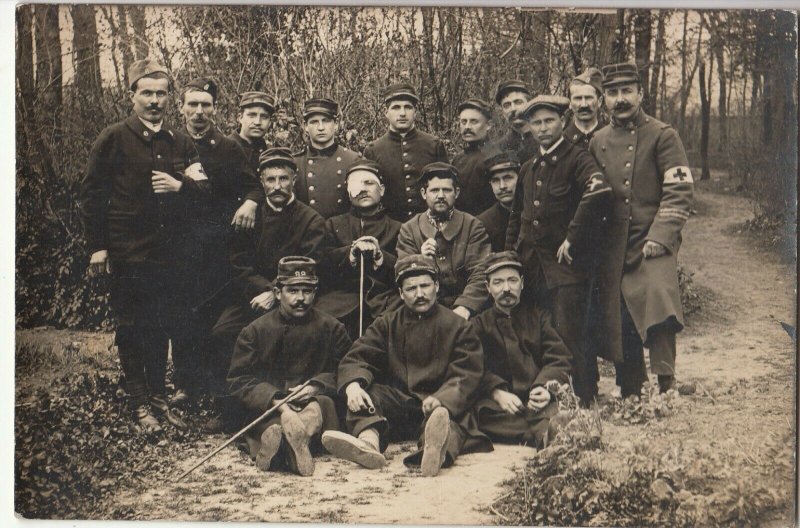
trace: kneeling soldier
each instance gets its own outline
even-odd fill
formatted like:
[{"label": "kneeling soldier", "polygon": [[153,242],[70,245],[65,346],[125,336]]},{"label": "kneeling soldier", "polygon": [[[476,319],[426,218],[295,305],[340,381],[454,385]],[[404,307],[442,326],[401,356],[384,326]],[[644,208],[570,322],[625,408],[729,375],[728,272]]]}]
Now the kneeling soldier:
[{"label": "kneeling soldier", "polygon": [[495,302],[494,306],[473,319],[472,324],[482,343],[485,360],[485,372],[481,387],[482,398],[476,406],[479,429],[494,440],[526,443],[538,448],[545,445],[550,418],[556,412],[556,405],[546,386],[551,382],[566,383],[570,369],[570,353],[552,324],[549,313],[538,308],[531,302],[520,303],[524,281],[521,274],[522,264],[514,250],[490,254],[485,261],[487,287]]},{"label": "kneeling soldier", "polygon": [[435,476],[443,466],[451,465],[460,452],[492,450],[488,437],[478,431],[472,415],[466,411],[471,407],[483,373],[483,361],[481,345],[470,325],[452,311],[436,303],[438,283],[434,259],[421,255],[412,255],[398,260],[395,277],[405,306],[380,316],[356,342],[340,363],[338,371],[338,391],[346,395],[348,409],[346,423],[352,435],[334,431],[326,431],[322,438],[323,445],[334,455],[357,463],[372,470],[385,466],[384,451],[390,438],[400,440],[419,436],[417,452],[405,458],[405,465],[420,465],[424,476]]},{"label": "kneeling soldier", "polygon": [[262,316],[243,329],[237,340],[228,375],[229,390],[255,417],[263,413],[308,378],[312,380],[297,400],[279,407],[279,414],[253,428],[249,433],[248,444],[259,469],[267,470],[285,466],[304,477],[313,474],[314,464],[309,445],[323,430],[339,428],[333,398],[336,394],[335,375],[337,362],[347,351],[351,343],[343,325],[334,318],[312,307],[318,284],[314,260],[306,257],[291,256],[280,259],[274,294],[278,301],[278,308]]}]

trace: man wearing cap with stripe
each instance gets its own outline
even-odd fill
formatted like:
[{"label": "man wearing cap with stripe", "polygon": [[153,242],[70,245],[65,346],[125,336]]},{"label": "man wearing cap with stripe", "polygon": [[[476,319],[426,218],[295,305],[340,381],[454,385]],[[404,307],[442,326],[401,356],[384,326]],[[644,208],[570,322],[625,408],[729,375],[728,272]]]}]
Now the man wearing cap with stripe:
[{"label": "man wearing cap with stripe", "polygon": [[502,150],[514,153],[520,163],[524,163],[536,154],[538,145],[528,123],[519,113],[527,104],[531,97],[531,92],[526,83],[519,80],[510,80],[499,83],[495,96],[495,101],[500,107],[503,115],[510,125],[510,130],[498,141],[498,147]]},{"label": "man wearing cap with stripe", "polygon": [[564,139],[565,115],[569,102],[565,97],[542,95],[532,99],[521,113],[528,120],[540,146],[540,153],[522,167],[509,221],[506,248],[517,250],[525,268],[525,273],[531,287],[530,292],[539,304],[552,312],[555,327],[572,353],[572,372],[574,389],[584,405],[589,405],[597,391],[597,381],[589,369],[583,349],[588,297],[588,265],[591,261],[591,246],[597,242],[589,237],[592,226],[600,221],[612,200],[611,189],[593,158],[585,148],[577,147]]},{"label": "man wearing cap with stripe", "polygon": [[428,207],[427,211],[418,214],[402,226],[398,238],[397,249],[398,257],[416,254],[426,255],[434,259],[439,269],[439,290],[438,301],[465,319],[469,318],[482,310],[488,301],[481,264],[491,249],[484,226],[475,217],[454,208],[460,189],[458,174],[455,168],[447,163],[438,162],[428,165],[423,170],[420,179],[421,194]]},{"label": "man wearing cap with stripe", "polygon": [[336,395],[336,370],[339,360],[350,349],[351,341],[343,325],[334,318],[313,307],[319,282],[314,259],[302,256],[290,256],[280,259],[273,290],[279,306],[247,325],[238,336],[227,377],[230,392],[247,410],[251,422],[307,380],[311,380],[296,400],[279,408],[278,414],[260,423],[247,433],[247,443],[258,468],[262,470],[285,468],[304,476],[313,475],[314,465],[312,455],[315,445],[319,448],[319,435],[325,430],[338,429],[339,423],[333,399]]},{"label": "man wearing cap with stripe", "polygon": [[494,306],[472,319],[472,325],[481,341],[484,352],[485,371],[481,386],[481,398],[475,406],[480,430],[494,440],[527,444],[538,448],[546,446],[550,417],[556,413],[556,401],[549,388],[553,383],[562,384],[567,382],[570,371],[571,354],[552,324],[550,313],[529,302],[521,302],[524,283],[522,264],[514,250],[490,254],[484,262],[487,287],[494,300]]},{"label": "man wearing cap with stripe", "polygon": [[513,154],[506,152],[501,152],[486,161],[489,182],[496,201],[493,205],[477,217],[485,227],[493,251],[503,251],[505,246],[507,227],[519,174],[519,164]]},{"label": "man wearing cap with stripe", "polygon": [[398,260],[395,271],[403,306],[380,316],[355,343],[339,364],[337,379],[338,390],[347,400],[347,429],[350,434],[330,430],[323,434],[322,443],[331,454],[376,470],[387,463],[383,453],[390,441],[418,438],[418,451],[404,458],[405,465],[420,465],[423,476],[436,476],[441,468],[452,465],[459,453],[492,450],[491,441],[477,430],[473,415],[469,413],[483,374],[483,355],[480,342],[469,324],[450,310],[436,303],[438,284],[436,264],[432,258],[422,255],[411,255]]},{"label": "man wearing cap with stripe", "polygon": [[203,370],[209,344],[210,330],[223,308],[212,301],[232,276],[227,252],[229,233],[231,224],[236,230],[254,228],[257,205],[265,202],[264,192],[241,147],[233,140],[225,136],[214,126],[218,89],[215,80],[208,78],[198,78],[187,83],[181,93],[181,109],[188,134],[193,140],[210,183],[211,193],[207,200],[197,203],[193,213],[191,232],[183,259],[188,269],[184,276],[186,284],[182,289],[187,305],[184,322],[179,330],[181,335],[172,340],[173,380],[177,390],[171,401],[177,403],[188,400],[191,393],[199,392],[205,382]]},{"label": "man wearing cap with stripe", "polygon": [[622,351],[623,361],[617,365],[617,382],[624,396],[639,394],[647,376],[642,347],[649,348],[651,371],[657,375],[660,388],[664,392],[675,386],[676,335],[684,326],[677,272],[677,256],[681,243],[681,231],[690,214],[693,200],[693,179],[681,140],[673,128],[645,114],[640,107],[643,95],[640,77],[635,64],[623,63],[605,66],[603,86],[605,104],[611,116],[611,124],[595,134],[589,149],[601,165],[614,191],[613,211],[609,217],[607,251],[601,260],[598,278],[601,290],[600,309],[605,318],[602,343],[612,354]]},{"label": "man wearing cap with stripe", "polygon": [[[224,293],[228,302],[212,331],[217,356],[214,360],[216,381],[221,382],[225,379],[236,339],[243,328],[261,314],[271,309],[275,302],[274,283],[280,259],[286,256],[301,256],[320,260],[323,252],[324,234],[324,219],[314,210],[296,199],[293,191],[296,174],[296,164],[288,148],[271,148],[263,152],[260,163],[260,179],[266,195],[266,202],[259,210],[254,230],[234,233],[231,241],[230,258],[234,273],[234,277]],[[206,429],[215,430],[232,423],[213,420]],[[224,407],[219,410],[225,416]]]},{"label": "man wearing cap with stripe", "polygon": [[413,87],[407,83],[397,83],[389,86],[383,91],[384,108],[389,128],[384,135],[367,145],[364,151],[364,157],[377,163],[383,176],[386,187],[386,198],[384,202],[389,216],[401,222],[407,221],[415,214],[425,210],[424,201],[420,198],[418,182],[421,169],[430,163],[437,161],[448,162],[447,153],[443,143],[439,138],[419,130],[415,126],[416,111],[419,100]]},{"label": "man wearing cap with stripe", "polygon": [[276,108],[275,98],[263,92],[257,91],[249,91],[240,94],[239,110],[237,117],[240,127],[238,132],[233,132],[228,136],[237,142],[243,149],[253,171],[257,173],[259,169],[259,160],[262,153],[271,146],[265,141],[265,136],[269,128],[272,116]]},{"label": "man wearing cap with stripe", "polygon": [[568,87],[570,106],[573,117],[564,132],[565,139],[576,145],[587,147],[595,132],[605,125],[601,120],[600,108],[602,100],[602,73],[596,68],[588,68],[587,70],[572,79]]},{"label": "man wearing cap with stripe", "polygon": [[328,313],[345,322],[352,335],[358,335],[358,320],[361,256],[364,256],[364,284],[365,308],[364,321],[368,324],[391,304],[396,305],[396,294],[393,272],[396,261],[396,243],[401,224],[387,216],[381,202],[385,189],[379,167],[373,162],[366,160],[351,167],[347,174],[346,185],[351,207],[350,212],[326,220],[326,237],[327,287],[325,293],[318,298],[317,308]]},{"label": "man wearing cap with stripe", "polygon": [[295,189],[297,198],[310,206],[326,219],[346,212],[350,208],[344,182],[347,171],[359,158],[358,154],[337,144],[335,135],[338,130],[338,120],[339,108],[338,103],[330,99],[314,98],[304,102],[303,116],[308,143],[301,152],[294,155],[298,168],[298,177]]},{"label": "man wearing cap with stripe", "polygon": [[458,119],[459,129],[464,145],[464,150],[453,158],[453,165],[458,171],[461,189],[456,205],[458,209],[475,216],[483,212],[494,204],[494,199],[489,180],[486,161],[489,157],[501,152],[499,148],[489,142],[487,138],[492,127],[492,112],[489,104],[480,99],[474,98],[462,102],[458,108]]},{"label": "man wearing cap with stripe", "polygon": [[170,422],[178,423],[170,412],[165,399],[165,379],[169,338],[178,322],[171,319],[175,312],[173,298],[179,271],[172,246],[185,234],[188,211],[198,198],[208,193],[209,183],[191,138],[164,122],[164,113],[168,103],[171,83],[166,68],[150,58],[132,63],[129,73],[130,89],[129,96],[133,104],[133,115],[104,129],[92,147],[81,189],[82,214],[90,259],[90,273],[111,273],[110,301],[117,321],[116,342],[135,418],[143,429],[161,430],[153,412],[165,414]]}]

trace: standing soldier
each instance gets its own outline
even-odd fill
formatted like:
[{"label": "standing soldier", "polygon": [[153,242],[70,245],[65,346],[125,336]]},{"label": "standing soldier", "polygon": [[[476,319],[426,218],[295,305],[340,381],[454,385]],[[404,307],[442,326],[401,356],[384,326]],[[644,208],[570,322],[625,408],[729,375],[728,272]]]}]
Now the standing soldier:
[{"label": "standing soldier", "polygon": [[499,84],[495,96],[495,101],[500,107],[503,115],[510,125],[510,130],[499,141],[498,145],[501,150],[514,153],[519,161],[523,164],[536,154],[538,145],[527,121],[520,116],[520,112],[527,104],[531,97],[530,88],[521,80],[509,80]]},{"label": "standing soldier", "polygon": [[231,224],[237,229],[251,229],[254,225],[257,206],[264,203],[264,193],[241,148],[235,141],[223,135],[214,125],[218,87],[211,78],[198,78],[189,82],[181,92],[181,109],[188,134],[193,140],[211,187],[211,195],[193,210],[191,226],[186,245],[181,247],[186,270],[183,276],[185,284],[182,290],[186,318],[172,341],[173,379],[176,390],[171,402],[178,403],[188,400],[191,393],[202,389],[204,362],[211,327],[222,309],[209,302],[230,278],[231,272],[227,254],[228,236]]},{"label": "standing soldier", "polygon": [[638,395],[647,377],[642,347],[649,348],[651,371],[656,374],[662,393],[675,386],[676,333],[683,329],[683,316],[677,272],[677,254],[681,244],[681,231],[690,214],[693,191],[693,179],[681,140],[673,128],[645,114],[640,107],[643,95],[640,77],[635,64],[622,63],[605,66],[603,86],[605,104],[611,115],[611,123],[596,134],[590,145],[590,150],[600,163],[614,191],[613,211],[609,217],[607,251],[601,260],[598,275],[601,291],[601,309],[605,319],[603,346],[617,354],[622,350],[623,362],[617,365],[617,381],[623,396]]},{"label": "standing soldier", "polygon": [[592,241],[588,236],[592,226],[600,221],[611,198],[611,190],[594,159],[586,149],[574,145],[564,139],[565,113],[569,103],[565,97],[542,95],[533,99],[520,114],[527,117],[540,145],[540,154],[522,166],[520,181],[517,186],[509,222],[506,247],[517,251],[525,268],[525,274],[532,286],[535,300],[552,312],[554,325],[573,355],[573,389],[587,407],[597,393],[597,381],[589,374],[583,351],[583,340],[588,299],[588,276],[587,269]]},{"label": "standing soldier", "polygon": [[492,116],[491,109],[488,103],[480,99],[468,99],[460,104],[458,108],[458,119],[459,129],[464,145],[464,150],[453,158],[453,164],[457,169],[461,185],[461,192],[456,203],[457,208],[474,216],[478,215],[494,204],[494,199],[489,181],[488,169],[486,165],[487,159],[500,152],[498,148],[488,142],[488,136],[492,126],[491,120]]},{"label": "standing soldier", "polygon": [[389,216],[401,222],[407,221],[415,214],[425,210],[425,203],[420,197],[418,183],[421,169],[430,163],[438,161],[447,162],[447,154],[444,145],[440,139],[430,134],[418,130],[415,126],[416,111],[419,100],[412,86],[407,83],[397,83],[386,88],[383,93],[385,114],[389,127],[388,132],[368,145],[364,151],[364,157],[377,162],[386,185],[386,198],[385,203]]},{"label": "standing soldier", "polygon": [[294,155],[298,169],[297,182],[295,188],[297,199],[311,206],[325,219],[344,213],[350,208],[344,183],[347,171],[359,157],[356,153],[337,144],[335,137],[338,127],[339,104],[330,99],[316,98],[305,101],[303,115],[308,143],[300,153]]},{"label": "standing soldier", "polygon": [[161,430],[159,422],[152,412],[163,413],[171,423],[181,426],[182,422],[170,412],[165,396],[165,380],[169,338],[175,321],[169,321],[178,272],[173,247],[186,225],[186,213],[194,201],[208,192],[209,183],[191,139],[163,122],[171,85],[166,68],[150,58],[133,62],[129,71],[130,89],[129,96],[133,104],[133,115],[123,121],[105,128],[93,145],[81,190],[82,214],[85,226],[91,273],[111,272],[110,300],[117,321],[116,342],[135,419],[144,430]]},{"label": "standing soldier", "polygon": [[518,180],[519,164],[512,154],[506,152],[502,152],[486,161],[491,188],[496,200],[495,204],[476,217],[484,224],[493,252],[503,251],[505,245],[507,228],[514,197],[515,190]]},{"label": "standing soldier", "polygon": [[600,109],[602,94],[602,74],[597,68],[589,68],[581,74],[573,78],[568,88],[570,108],[574,117],[567,126],[564,133],[566,139],[574,144],[588,148],[589,143],[594,135],[602,126],[600,119]]},{"label": "standing soldier", "polygon": [[260,156],[270,146],[265,140],[265,136],[269,128],[271,118],[276,108],[275,99],[264,92],[256,91],[249,91],[240,94],[239,110],[237,117],[240,127],[239,131],[231,133],[229,137],[237,142],[243,149],[253,171],[258,174]]}]

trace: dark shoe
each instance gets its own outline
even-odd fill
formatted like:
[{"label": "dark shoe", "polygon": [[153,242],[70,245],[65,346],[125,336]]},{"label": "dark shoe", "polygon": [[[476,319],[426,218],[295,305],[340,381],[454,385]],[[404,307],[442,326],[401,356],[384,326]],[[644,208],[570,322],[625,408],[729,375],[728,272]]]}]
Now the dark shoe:
[{"label": "dark shoe", "polygon": [[187,424],[170,409],[165,397],[160,395],[155,395],[150,398],[151,408],[159,414],[162,414],[167,421],[178,429],[186,429],[188,428]]},{"label": "dark shoe", "polygon": [[221,414],[215,414],[205,422],[202,428],[202,431],[207,434],[218,434],[223,432],[226,427],[225,422]]},{"label": "dark shoe", "polygon": [[188,392],[184,389],[177,389],[169,401],[171,405],[181,405],[186,403],[190,401],[190,396]]},{"label": "dark shoe", "polygon": [[658,375],[659,392],[662,394],[674,388],[675,388],[675,377],[671,375]]},{"label": "dark shoe", "polygon": [[261,445],[260,449],[256,456],[255,461],[256,467],[263,471],[269,471],[272,460],[279,451],[283,437],[283,431],[281,425],[277,424],[273,424],[266,429],[262,434],[260,439]]},{"label": "dark shoe", "polygon": [[421,468],[423,476],[436,476],[444,463],[445,459],[450,430],[450,415],[446,408],[442,407],[437,407],[431,414],[426,425],[424,435],[424,444]]},{"label": "dark shoe", "polygon": [[624,399],[634,396],[641,397],[642,385],[637,387],[621,387],[621,398]]},{"label": "dark shoe", "polygon": [[139,427],[145,432],[161,432],[162,429],[158,420],[152,413],[150,407],[146,405],[141,405],[134,410],[133,413],[134,418],[138,423]]},{"label": "dark shoe", "polygon": [[383,454],[366,442],[349,434],[337,431],[325,431],[321,438],[323,446],[334,456],[356,463],[368,469],[378,469],[386,465],[386,460]]}]

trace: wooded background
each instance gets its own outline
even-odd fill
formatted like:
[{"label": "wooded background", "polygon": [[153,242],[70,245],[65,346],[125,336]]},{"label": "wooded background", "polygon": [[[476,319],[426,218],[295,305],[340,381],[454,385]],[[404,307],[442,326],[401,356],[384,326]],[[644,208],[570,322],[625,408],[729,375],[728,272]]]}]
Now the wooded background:
[{"label": "wooded background", "polygon": [[[597,10],[591,11],[496,8],[341,8],[245,6],[179,7],[39,4],[18,7],[16,15],[17,240],[16,269],[17,326],[102,327],[108,325],[107,286],[102,278],[88,280],[85,274],[88,257],[84,246],[76,196],[91,144],[104,127],[130,114],[126,74],[132,61],[151,55],[171,69],[177,88],[196,75],[213,76],[221,86],[216,124],[226,133],[234,128],[239,92],[257,89],[276,95],[282,107],[268,135],[277,144],[296,146],[303,140],[299,125],[302,100],[315,95],[338,99],[342,113],[339,141],[358,151],[386,129],[379,97],[382,86],[401,79],[414,83],[420,96],[419,126],[444,138],[452,155],[459,149],[455,113],[458,103],[471,96],[492,100],[497,82],[515,77],[529,82],[534,91],[565,94],[569,79],[587,67],[628,60],[637,63],[643,80],[645,110],[679,130],[698,178],[709,179],[712,169],[726,171],[754,201],[757,214],[790,225],[796,224],[797,130],[797,48],[796,13],[784,11]],[[168,117],[178,125],[177,91]],[[498,116],[495,133],[502,133],[503,120]]]}]

